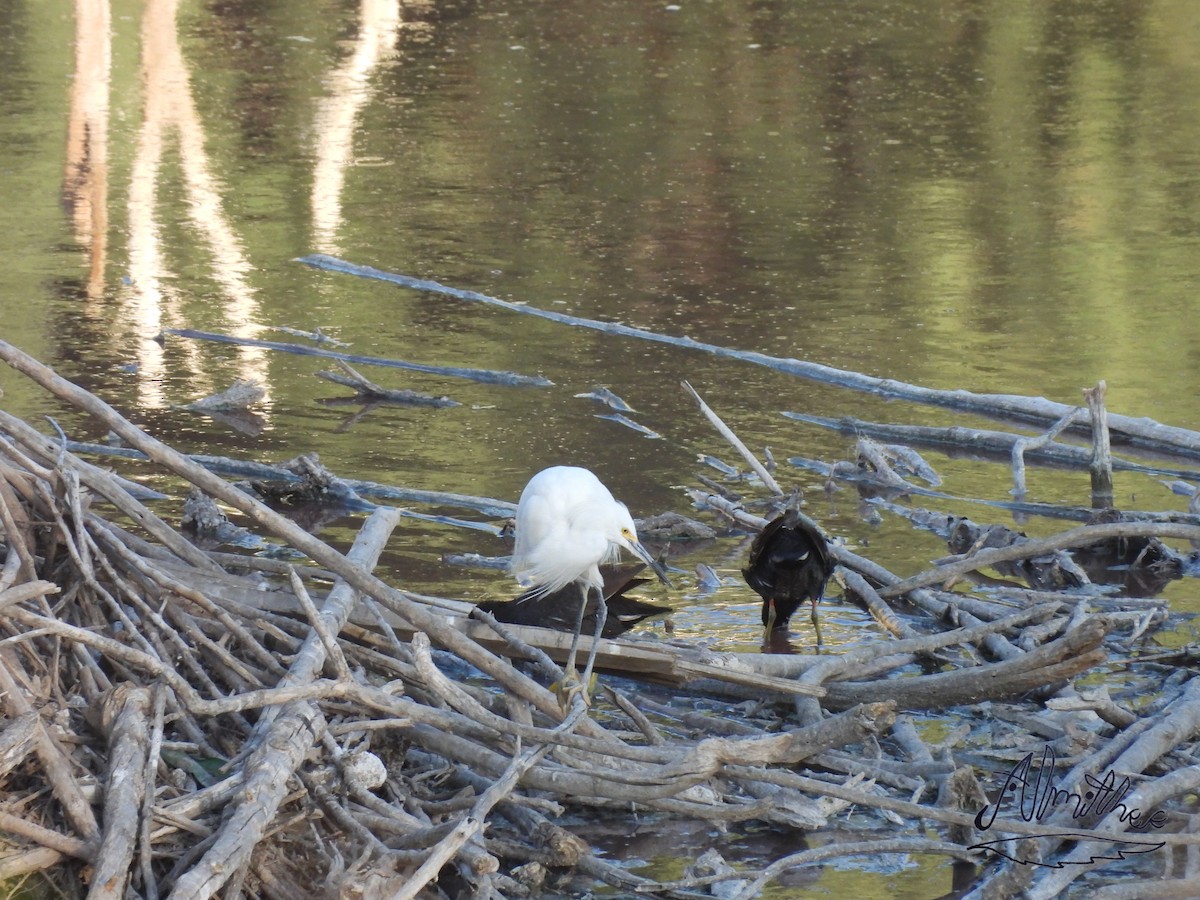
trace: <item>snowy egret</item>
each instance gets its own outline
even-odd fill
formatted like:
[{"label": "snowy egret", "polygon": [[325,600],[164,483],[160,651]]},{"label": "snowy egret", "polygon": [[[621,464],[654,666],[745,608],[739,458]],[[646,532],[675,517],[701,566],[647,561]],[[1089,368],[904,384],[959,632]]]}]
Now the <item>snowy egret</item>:
[{"label": "snowy egret", "polygon": [[785,513],[771,521],[754,540],[750,549],[749,564],[742,572],[746,582],[763,599],[762,620],[768,636],[772,630],[786,628],[790,618],[804,598],[812,601],[812,621],[816,630],[817,644],[822,643],[816,606],[835,567],[826,540],[818,530],[794,508],[789,508]]},{"label": "snowy egret", "polygon": [[[499,621],[510,624],[539,626],[568,632],[574,628],[578,617],[579,590],[573,583],[557,591],[540,593],[534,588],[526,591],[513,601],[487,601],[477,604],[477,608],[492,614]],[[602,637],[611,638],[624,634],[646,618],[670,612],[670,607],[640,600],[627,594],[650,580],[639,575],[647,566],[639,561],[615,566],[601,565],[600,571],[603,582],[603,596],[607,612]],[[585,608],[583,627],[594,626],[598,612],[596,600],[593,593]]]},{"label": "snowy egret", "polygon": [[[580,596],[572,646],[568,656],[567,673],[573,672],[578,638],[590,598],[595,597],[596,621],[595,638],[602,636],[607,616],[600,565],[616,561],[622,548],[644,561],[665,584],[670,585],[664,570],[638,540],[635,524],[626,506],[615,499],[595,474],[582,467],[556,466],[538,472],[529,481],[519,499],[516,516],[515,546],[510,568],[520,582],[531,585],[525,600],[550,595],[575,583]],[[597,647],[594,640],[584,676],[585,685],[591,673]]]}]

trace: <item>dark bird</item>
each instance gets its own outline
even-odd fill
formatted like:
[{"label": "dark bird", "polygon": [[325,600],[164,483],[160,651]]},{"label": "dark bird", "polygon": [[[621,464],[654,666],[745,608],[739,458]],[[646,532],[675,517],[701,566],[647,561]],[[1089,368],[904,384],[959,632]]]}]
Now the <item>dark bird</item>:
[{"label": "dark bird", "polygon": [[[487,601],[477,604],[477,608],[492,614],[498,621],[510,624],[539,626],[567,632],[575,631],[579,618],[580,590],[572,583],[552,592],[540,592],[535,588],[526,591],[512,601]],[[643,601],[626,595],[630,591],[649,582],[648,578],[637,577],[646,567],[644,563],[638,562],[614,566],[601,566],[602,589],[607,612],[602,632],[604,638],[619,637],[648,617],[671,612],[671,607]],[[596,593],[590,593],[584,612],[583,629],[595,630],[597,611]]]},{"label": "dark bird", "polygon": [[768,635],[774,630],[786,628],[790,618],[804,599],[811,600],[813,621],[818,645],[821,639],[817,610],[817,604],[834,569],[834,563],[829,553],[827,541],[817,528],[794,508],[790,508],[767,524],[751,544],[748,566],[743,569],[743,575],[748,585],[763,599],[762,621]]}]

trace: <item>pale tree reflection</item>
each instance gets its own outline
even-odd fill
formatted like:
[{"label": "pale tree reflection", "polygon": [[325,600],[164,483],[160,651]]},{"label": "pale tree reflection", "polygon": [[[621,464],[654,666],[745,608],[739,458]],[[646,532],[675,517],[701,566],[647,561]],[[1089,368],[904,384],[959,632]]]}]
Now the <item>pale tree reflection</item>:
[{"label": "pale tree reflection", "polygon": [[108,126],[111,67],[111,12],[108,0],[75,0],[77,36],[75,43],[75,72],[71,87],[63,194],[64,202],[71,216],[76,239],[86,250],[90,262],[85,294],[90,305],[96,303],[102,296],[107,252]]},{"label": "pale tree reflection", "polygon": [[315,144],[315,164],[312,193],[313,243],[316,251],[339,255],[338,235],[343,217],[343,194],[346,172],[354,163],[353,147],[356,125],[360,112],[371,96],[371,75],[380,64],[394,56],[396,44],[403,29],[419,30],[429,27],[422,22],[402,22],[401,9],[428,5],[428,0],[401,4],[395,0],[361,0],[358,34],[353,41],[353,53],[327,78],[328,94],[319,104],[314,120]]},{"label": "pale tree reflection", "polygon": [[[156,213],[164,150],[168,136],[176,136],[187,204],[187,214],[211,254],[212,275],[223,293],[223,312],[232,332],[240,336],[253,336],[258,330],[259,305],[246,276],[251,270],[242,243],[224,215],[218,182],[211,174],[202,126],[192,95],[188,69],[178,42],[176,26],[177,0],[150,0],[145,4],[141,32],[143,112],[131,174],[129,202],[130,311],[142,335],[155,335],[162,327],[187,326],[182,299],[172,285],[173,277],[163,253],[161,226]],[[154,407],[166,403],[161,390],[163,371],[162,351],[154,342],[138,342],[143,404]],[[239,348],[239,377],[261,382],[269,391],[266,360],[261,348]],[[214,387],[199,360],[196,347],[187,342],[172,345],[172,352],[186,355],[197,391],[208,391]]]}]

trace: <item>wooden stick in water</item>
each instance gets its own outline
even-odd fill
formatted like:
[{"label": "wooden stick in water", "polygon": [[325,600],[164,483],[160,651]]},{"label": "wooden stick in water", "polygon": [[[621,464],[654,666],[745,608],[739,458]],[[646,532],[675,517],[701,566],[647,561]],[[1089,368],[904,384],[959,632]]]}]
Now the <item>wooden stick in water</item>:
[{"label": "wooden stick in water", "polygon": [[737,436],[705,402],[698,393],[687,381],[683,381],[682,385],[690,394],[697,403],[701,411],[710,422],[718,431],[738,452],[759,477],[767,488],[776,496],[782,496],[783,492],[773,477],[762,464]]},{"label": "wooden stick in water", "polygon": [[[421,279],[352,263],[332,256],[313,254],[296,260],[315,268],[384,281],[412,289],[450,296],[462,300],[483,303],[525,315],[530,315],[561,323],[705,352],[713,355],[740,360],[799,377],[887,397],[1038,424],[1055,421],[1070,410],[1069,406],[1042,398],[1003,394],[978,394],[963,390],[937,390],[791,358],[776,357],[753,351],[744,351],[703,342],[691,338],[666,335],[620,323],[604,322],[538,308],[524,303],[507,301],[478,292],[453,288],[428,279]],[[1172,452],[1200,460],[1200,432],[1161,424],[1148,419],[1110,415],[1110,426],[1136,445]]]},{"label": "wooden stick in water", "polygon": [[1092,434],[1092,456],[1089,468],[1091,478],[1093,507],[1100,509],[1111,507],[1114,499],[1113,476],[1113,464],[1111,452],[1107,410],[1105,404],[1106,382],[1102,380],[1094,387],[1083,392],[1090,414]]}]

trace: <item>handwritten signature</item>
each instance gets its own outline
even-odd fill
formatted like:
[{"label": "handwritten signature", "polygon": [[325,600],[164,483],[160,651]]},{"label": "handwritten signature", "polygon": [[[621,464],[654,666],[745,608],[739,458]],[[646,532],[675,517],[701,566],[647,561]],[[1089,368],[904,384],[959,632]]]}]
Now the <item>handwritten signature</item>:
[{"label": "handwritten signature", "polygon": [[[1026,822],[1040,822],[1061,810],[1073,821],[1089,818],[1099,820],[1113,813],[1134,832],[1162,828],[1169,821],[1166,813],[1158,810],[1146,813],[1123,802],[1131,787],[1129,777],[1123,777],[1119,782],[1111,770],[1100,777],[1089,774],[1084,777],[1084,784],[1074,791],[1057,787],[1054,781],[1056,755],[1052,747],[1044,746],[1039,766],[1034,767],[1032,752],[1025,756],[1007,773],[997,801],[982,808],[975,817],[975,826],[982,831],[988,831],[1007,800]],[[1025,855],[1019,848],[1028,835],[983,842],[973,845],[970,849],[983,849],[1020,864],[1030,864],[1061,868],[1064,862],[1045,863]],[[1113,835],[1111,853],[1098,854],[1075,863],[1085,865],[1101,860],[1119,860],[1128,854],[1149,852],[1166,846],[1164,842],[1130,840]],[[1058,838],[1064,840],[1086,840],[1089,836],[1057,831],[1036,836]],[[1060,815],[1055,823],[1062,825]]]}]

